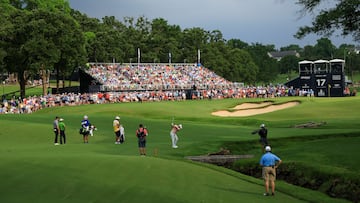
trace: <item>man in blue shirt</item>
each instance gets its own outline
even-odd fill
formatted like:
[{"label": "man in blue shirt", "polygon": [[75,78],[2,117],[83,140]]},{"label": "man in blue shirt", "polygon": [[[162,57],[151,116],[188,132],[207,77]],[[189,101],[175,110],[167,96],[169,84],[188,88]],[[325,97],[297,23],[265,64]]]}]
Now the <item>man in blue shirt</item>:
[{"label": "man in blue shirt", "polygon": [[260,161],[260,165],[262,168],[262,172],[264,180],[265,187],[265,191],[264,195],[267,196],[269,196],[269,182],[271,185],[271,189],[272,195],[275,195],[275,188],[276,172],[276,168],[281,164],[282,160],[277,156],[271,152],[271,148],[270,146],[266,146],[265,149],[266,153],[261,157]]},{"label": "man in blue shirt", "polygon": [[89,120],[88,121],[88,117],[89,116],[85,115],[83,121],[82,119],[81,124],[83,131],[82,136],[83,134],[83,139],[84,143],[88,143],[88,137],[90,133],[90,128],[91,124]]}]

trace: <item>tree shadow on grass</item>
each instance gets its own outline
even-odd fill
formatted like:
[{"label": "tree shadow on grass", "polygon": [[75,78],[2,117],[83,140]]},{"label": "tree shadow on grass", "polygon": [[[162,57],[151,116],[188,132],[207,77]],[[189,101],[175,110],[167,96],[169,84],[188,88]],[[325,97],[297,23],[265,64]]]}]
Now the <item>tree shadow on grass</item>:
[{"label": "tree shadow on grass", "polygon": [[239,189],[233,188],[228,188],[217,186],[212,186],[210,185],[208,186],[218,190],[228,191],[230,192],[239,193],[253,195],[259,196],[257,195],[262,194],[260,190],[260,192],[254,192],[244,191]]}]

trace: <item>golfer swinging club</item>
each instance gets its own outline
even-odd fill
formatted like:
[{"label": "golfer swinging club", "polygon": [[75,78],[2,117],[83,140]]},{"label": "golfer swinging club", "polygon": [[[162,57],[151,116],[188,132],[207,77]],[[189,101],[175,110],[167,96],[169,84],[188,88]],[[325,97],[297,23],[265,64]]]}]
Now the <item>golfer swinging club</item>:
[{"label": "golfer swinging club", "polygon": [[269,145],[267,138],[268,131],[266,127],[265,128],[265,124],[261,124],[260,127],[260,129],[254,131],[250,134],[258,134],[260,137],[259,142],[261,143],[262,147],[262,152],[264,152],[265,148],[265,147]]},{"label": "golfer swinging club", "polygon": [[171,127],[172,127],[170,132],[170,136],[172,141],[172,148],[178,148],[177,144],[178,140],[177,132],[182,129],[182,124],[177,125],[173,123],[171,123]]}]

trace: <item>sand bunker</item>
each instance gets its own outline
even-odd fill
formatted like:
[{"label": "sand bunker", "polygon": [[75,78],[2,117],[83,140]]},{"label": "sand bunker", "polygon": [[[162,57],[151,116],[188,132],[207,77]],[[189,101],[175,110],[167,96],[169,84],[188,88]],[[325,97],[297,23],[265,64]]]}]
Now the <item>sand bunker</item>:
[{"label": "sand bunker", "polygon": [[216,116],[225,117],[242,117],[255,115],[267,113],[288,108],[295,106],[299,104],[299,102],[289,102],[282,104],[273,105],[272,102],[264,102],[262,103],[246,103],[239,105],[234,108],[236,111],[231,112],[226,110],[218,111],[212,113],[212,115]]},{"label": "sand bunker", "polygon": [[241,110],[246,109],[259,108],[273,104],[272,102],[264,102],[260,103],[245,103],[238,105],[232,109]]}]

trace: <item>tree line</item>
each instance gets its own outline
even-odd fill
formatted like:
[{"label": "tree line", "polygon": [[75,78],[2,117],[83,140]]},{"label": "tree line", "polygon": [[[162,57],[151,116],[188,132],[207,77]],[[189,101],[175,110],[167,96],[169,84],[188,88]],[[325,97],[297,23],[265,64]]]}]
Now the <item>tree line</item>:
[{"label": "tree line", "polygon": [[[69,76],[80,66],[84,66],[87,62],[122,63],[129,63],[138,61],[138,49],[141,49],[141,63],[167,63],[170,56],[173,63],[198,63],[198,50],[201,51],[201,64],[228,80],[236,82],[243,82],[250,85],[261,82],[268,83],[274,80],[278,75],[298,70],[298,61],[305,59],[309,60],[343,58],[351,59],[355,65],[360,63],[359,57],[354,51],[356,46],[348,44],[343,44],[338,47],[334,46],[328,38],[320,38],[314,46],[308,45],[304,47],[293,44],[276,50],[275,45],[266,45],[258,43],[249,44],[239,39],[225,40],[220,30],[213,30],[209,31],[199,27],[181,29],[180,25],[170,25],[163,17],[150,20],[143,16],[137,18],[127,17],[121,20],[117,19],[113,16],[106,16],[101,19],[89,17],[85,14],[71,8],[67,0],[0,0],[0,73],[17,73],[21,96],[25,97],[25,86],[28,79],[40,74],[44,82],[50,70],[56,73],[57,85],[59,89],[59,81]],[[300,54],[300,58],[293,56],[287,56],[278,61],[269,56],[268,52],[294,50]],[[360,68],[355,66],[351,70],[357,70]],[[46,90],[44,83],[44,95]]]}]

